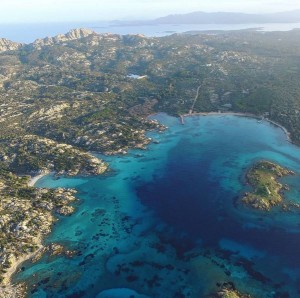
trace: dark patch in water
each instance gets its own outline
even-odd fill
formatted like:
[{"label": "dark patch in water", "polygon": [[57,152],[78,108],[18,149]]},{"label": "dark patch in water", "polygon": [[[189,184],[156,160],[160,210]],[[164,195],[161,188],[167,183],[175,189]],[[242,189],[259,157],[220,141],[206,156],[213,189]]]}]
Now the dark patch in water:
[{"label": "dark patch in water", "polygon": [[97,217],[102,216],[106,213],[106,210],[104,209],[99,209],[99,208],[95,210],[92,214],[93,217]]},{"label": "dark patch in water", "polygon": [[129,282],[134,282],[138,280],[140,278],[138,276],[134,275],[130,275],[128,276],[127,276],[126,280]]},{"label": "dark patch in water", "polygon": [[85,265],[89,262],[94,258],[94,254],[89,254],[85,256],[83,261],[79,263],[79,266],[81,266]]},{"label": "dark patch in water", "polygon": [[169,245],[174,248],[178,259],[184,259],[185,257],[185,253],[189,251],[193,248],[195,247],[195,242],[188,238],[177,238],[172,235],[171,237],[168,235],[163,234],[159,234],[158,236],[159,238],[161,243],[164,244]]},{"label": "dark patch in water", "polygon": [[270,282],[270,279],[265,276],[261,273],[257,271],[252,267],[256,265],[254,263],[244,258],[240,258],[236,263],[237,266],[242,266],[249,275],[256,280],[262,282],[260,283],[266,284]]},{"label": "dark patch in water", "polygon": [[72,294],[66,296],[66,298],[80,298],[85,297],[86,293],[85,291],[79,291],[77,292],[76,292]]}]

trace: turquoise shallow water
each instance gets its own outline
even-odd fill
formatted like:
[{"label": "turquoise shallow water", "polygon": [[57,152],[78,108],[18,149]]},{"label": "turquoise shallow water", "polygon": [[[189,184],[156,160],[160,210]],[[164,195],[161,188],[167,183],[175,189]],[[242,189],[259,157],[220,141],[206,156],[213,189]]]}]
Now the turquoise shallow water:
[{"label": "turquoise shallow water", "polygon": [[126,156],[105,157],[113,170],[109,175],[85,178],[78,177],[56,179],[50,176],[40,179],[38,187],[75,187],[78,191],[79,200],[74,215],[59,220],[46,242],[58,242],[77,252],[74,257],[46,255],[36,263],[24,265],[23,270],[15,276],[15,280],[27,282],[30,292],[29,297],[116,297],[121,298],[126,297],[204,297],[217,289],[223,282],[232,282],[239,289],[256,297],[300,297],[300,222],[299,211],[285,212],[277,210],[267,213],[250,211],[237,203],[240,194],[248,188],[243,185],[245,171],[258,159],[268,159],[296,171],[296,176],[284,178],[284,182],[290,185],[292,189],[285,195],[291,200],[300,202],[300,149],[287,142],[283,131],[266,122],[258,123],[255,119],[225,115],[186,118],[186,125],[180,125],[179,120],[161,113],[153,117],[170,128],[164,133],[152,133],[148,135],[160,143],[150,145],[147,151],[132,151]]}]

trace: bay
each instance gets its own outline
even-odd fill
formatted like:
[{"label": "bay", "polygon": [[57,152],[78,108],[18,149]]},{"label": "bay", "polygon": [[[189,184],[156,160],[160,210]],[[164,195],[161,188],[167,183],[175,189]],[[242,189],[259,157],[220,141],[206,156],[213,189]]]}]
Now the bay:
[{"label": "bay", "polygon": [[148,136],[156,141],[145,151],[132,150],[125,156],[104,157],[110,164],[113,171],[106,176],[62,178],[47,176],[38,181],[37,187],[72,187],[77,189],[79,201],[76,205],[76,211],[72,216],[60,218],[49,237],[45,240],[46,244],[56,242],[63,244],[67,249],[75,251],[74,257],[47,255],[34,264],[27,262],[13,280],[26,283],[29,288],[29,297],[129,297],[133,295],[137,297],[203,297],[215,291],[225,282],[231,282],[241,291],[257,297],[298,297],[300,289],[300,224],[299,211],[287,212],[276,210],[260,212],[245,208],[236,203],[247,187],[244,182],[244,175],[254,162],[265,159],[275,162],[296,172],[296,176],[284,178],[292,188],[287,194],[288,198],[300,204],[300,148],[288,142],[282,130],[267,122],[259,122],[255,119],[230,115],[196,116],[186,117],[184,126],[175,118],[161,113],[152,117],[169,127],[165,133],[150,132]]}]

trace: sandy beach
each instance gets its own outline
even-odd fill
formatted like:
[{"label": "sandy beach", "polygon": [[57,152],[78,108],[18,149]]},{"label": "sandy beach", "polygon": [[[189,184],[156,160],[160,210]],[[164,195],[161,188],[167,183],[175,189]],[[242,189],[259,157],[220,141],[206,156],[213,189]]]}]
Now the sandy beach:
[{"label": "sandy beach", "polygon": [[43,172],[31,178],[28,183],[28,186],[32,187],[36,184],[38,180],[47,175],[51,173],[48,171],[44,171],[46,172]]},{"label": "sandy beach", "polygon": [[286,135],[288,141],[292,143],[293,143],[290,137],[290,133],[289,132],[285,127],[278,123],[267,118],[263,119],[274,125],[282,129]]}]

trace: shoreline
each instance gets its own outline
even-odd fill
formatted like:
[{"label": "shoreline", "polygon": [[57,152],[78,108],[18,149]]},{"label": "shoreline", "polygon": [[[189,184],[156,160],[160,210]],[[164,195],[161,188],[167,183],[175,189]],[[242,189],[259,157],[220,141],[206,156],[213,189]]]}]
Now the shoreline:
[{"label": "shoreline", "polygon": [[28,186],[30,187],[34,187],[35,185],[38,181],[39,180],[45,176],[51,173],[50,171],[45,171],[35,176],[31,177],[29,181],[28,182]]},{"label": "shoreline", "polygon": [[17,271],[18,267],[26,261],[28,261],[34,258],[44,247],[41,243],[41,239],[39,239],[38,248],[36,251],[28,253],[29,254],[20,255],[20,257],[14,261],[14,262],[7,270],[3,275],[3,284],[6,286],[10,286],[8,285],[12,284],[12,277]]},{"label": "shoreline", "polygon": [[[1,292],[5,295],[4,297],[8,298],[25,297],[26,290],[25,289],[23,285],[19,283],[13,283],[12,278],[14,274],[16,274],[19,268],[24,262],[32,260],[45,248],[42,244],[42,237],[38,237],[37,242],[38,248],[36,251],[21,255],[16,259],[15,259],[13,263],[2,276],[3,278],[2,284],[1,284],[0,288]],[[0,292],[0,297],[2,297],[1,294]]]},{"label": "shoreline", "polygon": [[281,129],[284,133],[287,139],[287,141],[293,144],[294,144],[292,140],[291,139],[291,135],[289,131],[282,125],[268,118],[263,118],[254,114],[249,113],[229,112],[223,112],[225,113],[219,112],[198,112],[200,113],[183,114],[179,115],[180,121],[183,126],[184,124],[184,117],[197,116],[201,116],[220,115],[231,115],[236,116],[247,117],[257,119],[268,122]]},{"label": "shoreline", "polygon": [[282,125],[270,119],[266,118],[265,120],[270,123],[277,127],[282,129],[285,134],[287,138],[287,141],[293,144],[295,143],[291,140],[291,135],[289,131]]},{"label": "shoreline", "polygon": [[[18,283],[13,282],[13,276],[17,273],[24,262],[30,262],[34,261],[37,256],[42,253],[45,248],[43,243],[44,239],[48,236],[48,234],[52,232],[52,229],[46,235],[41,234],[34,238],[35,245],[38,246],[36,250],[32,252],[22,253],[16,257],[11,261],[11,264],[1,276],[2,280],[0,283],[0,298],[22,298],[26,296],[26,288],[23,283],[16,282]],[[41,173],[35,176],[31,177],[27,183],[28,187],[34,187],[38,180],[50,174],[56,172],[46,171],[42,171]],[[51,217],[54,220],[57,218],[52,212]],[[54,221],[52,221],[51,227],[52,228],[53,224]]]},{"label": "shoreline", "polygon": [[[2,275],[3,279],[1,283],[0,288],[5,291],[5,295],[8,297],[14,297],[14,294],[16,290],[16,286],[12,282],[12,276],[16,273],[19,266],[25,262],[28,261],[36,256],[43,248],[42,242],[42,238],[40,236],[37,240],[38,249],[34,252],[32,252],[25,254],[20,255],[17,259],[14,260],[12,265],[8,268],[7,268],[6,272]],[[28,187],[34,187],[38,180],[47,175],[51,172],[47,171],[46,171],[30,178],[28,182]],[[4,289],[1,287],[5,287]]]},{"label": "shoreline", "polygon": [[[16,273],[18,269],[24,262],[29,261],[39,254],[44,247],[42,244],[42,238],[37,242],[38,248],[35,252],[31,252],[27,254],[21,255],[13,262],[12,266],[8,268],[6,272],[3,275],[4,279],[3,280],[3,284],[5,287],[5,293],[7,298],[13,298],[13,292],[16,288],[14,283],[12,281],[12,276]],[[190,113],[178,115],[182,125],[184,125],[184,118],[192,116],[206,116],[219,115],[224,116],[229,115],[252,118],[260,120],[264,120],[270,123],[279,128],[284,132],[286,136],[288,141],[292,143],[290,138],[290,134],[286,128],[280,124],[274,121],[267,118],[263,118],[254,114],[247,113],[231,112],[201,112],[197,113]],[[28,187],[34,187],[37,182],[42,178],[54,172],[46,171],[42,171],[41,173],[30,178],[28,182]],[[0,290],[3,290],[3,288],[0,286]],[[156,115],[157,113],[151,114]]]}]

